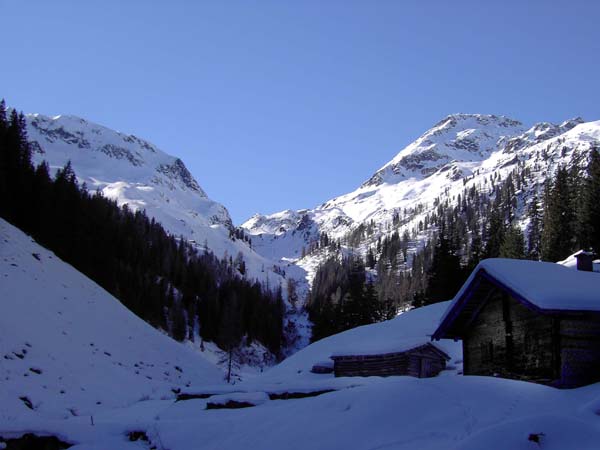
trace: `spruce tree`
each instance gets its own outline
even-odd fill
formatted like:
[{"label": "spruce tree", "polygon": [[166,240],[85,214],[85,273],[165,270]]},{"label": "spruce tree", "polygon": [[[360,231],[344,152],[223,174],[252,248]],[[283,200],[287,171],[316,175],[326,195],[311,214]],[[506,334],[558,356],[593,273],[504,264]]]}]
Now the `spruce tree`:
[{"label": "spruce tree", "polygon": [[469,256],[467,264],[466,269],[469,273],[477,266],[480,261],[482,257],[482,246],[480,234],[476,232],[472,235],[471,244],[469,250]]},{"label": "spruce tree", "polygon": [[571,192],[569,182],[569,176],[567,170],[563,167],[559,167],[554,180],[549,187],[544,208],[544,225],[541,237],[541,254],[542,260],[554,262],[564,259],[573,251],[573,241],[574,231],[573,226],[574,214],[574,210],[571,204]]},{"label": "spruce tree", "polygon": [[504,221],[503,213],[499,207],[497,206],[495,201],[495,205],[491,210],[489,214],[489,220],[486,232],[487,240],[485,245],[485,249],[483,254],[484,258],[494,258],[499,256],[502,243],[504,240],[505,229],[506,227]]},{"label": "spruce tree", "polygon": [[578,215],[577,219],[578,229],[578,243],[580,248],[585,249],[592,248],[596,253],[600,253],[600,154],[597,148],[593,148],[590,153],[590,157],[586,172],[587,178],[582,182],[581,195],[579,201]]},{"label": "spruce tree", "polygon": [[428,283],[425,295],[425,304],[430,304],[452,299],[462,284],[464,276],[460,263],[460,259],[452,246],[450,241],[445,234],[445,228],[442,226],[434,252],[431,266],[428,271]]},{"label": "spruce tree", "polygon": [[500,252],[499,256],[504,258],[519,259],[525,259],[525,243],[523,234],[520,228],[513,226],[509,227],[504,236],[503,242],[500,248]]},{"label": "spruce tree", "polygon": [[527,243],[527,258],[534,260],[539,260],[541,255],[541,215],[539,207],[539,199],[535,193],[529,205],[527,212],[529,219],[529,223],[527,229],[528,236]]},{"label": "spruce tree", "polygon": [[598,149],[594,149],[591,153],[590,158],[590,162],[587,169],[588,175],[587,188],[587,197],[586,201],[588,206],[589,223],[591,224],[590,231],[590,245],[597,254],[600,254],[600,153]]},{"label": "spruce tree", "polygon": [[377,261],[376,260],[375,256],[371,247],[369,247],[366,257],[366,266],[370,269],[374,269]]}]

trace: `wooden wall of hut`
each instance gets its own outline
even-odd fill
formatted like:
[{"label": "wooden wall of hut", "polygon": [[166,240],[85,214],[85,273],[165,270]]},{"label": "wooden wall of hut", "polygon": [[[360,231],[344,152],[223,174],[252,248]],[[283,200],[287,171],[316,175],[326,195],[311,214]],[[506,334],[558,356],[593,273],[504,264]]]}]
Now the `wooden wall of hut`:
[{"label": "wooden wall of hut", "polygon": [[417,349],[413,349],[403,352],[392,353],[373,355],[355,355],[333,356],[334,364],[334,373],[336,377],[345,376],[382,376],[405,375],[422,378],[435,376],[446,367],[446,357],[436,350],[431,346],[425,346]]}]

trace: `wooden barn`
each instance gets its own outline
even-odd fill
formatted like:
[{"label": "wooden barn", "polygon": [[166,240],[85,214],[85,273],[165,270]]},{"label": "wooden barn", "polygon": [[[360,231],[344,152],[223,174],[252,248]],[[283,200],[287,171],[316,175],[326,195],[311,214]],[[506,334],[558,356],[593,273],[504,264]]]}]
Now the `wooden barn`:
[{"label": "wooden barn", "polygon": [[336,377],[345,376],[380,376],[407,375],[422,378],[435,376],[446,367],[446,363],[450,358],[447,354],[429,342],[423,342],[398,351],[375,354],[335,354],[331,357],[334,362],[334,373]]},{"label": "wooden barn", "polygon": [[532,381],[562,388],[576,387],[600,381],[600,274],[567,268],[557,264],[531,261],[503,259],[487,259],[478,265],[455,297],[434,334],[433,339],[451,338],[463,341],[464,375],[490,375]]}]

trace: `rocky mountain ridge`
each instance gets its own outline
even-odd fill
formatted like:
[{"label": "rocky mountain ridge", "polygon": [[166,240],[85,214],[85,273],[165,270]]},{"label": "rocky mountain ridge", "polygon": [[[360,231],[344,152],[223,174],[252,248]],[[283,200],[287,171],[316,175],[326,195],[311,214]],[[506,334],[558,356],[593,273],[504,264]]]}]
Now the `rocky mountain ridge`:
[{"label": "rocky mountain ridge", "polygon": [[118,132],[78,117],[65,115],[51,117],[38,114],[26,115],[28,137],[30,141],[35,162],[47,161],[52,171],[57,170],[70,162],[80,182],[85,184],[89,190],[98,190],[121,205],[127,205],[131,210],[144,209],[149,216],[153,217],[175,236],[182,236],[202,247],[207,247],[220,257],[240,255],[245,260],[249,278],[269,279],[274,285],[282,277],[272,270],[272,263],[254,252],[245,240],[232,238],[235,229],[228,211],[223,205],[210,199],[180,159],[165,153],[151,143],[136,136]]},{"label": "rocky mountain ridge", "polygon": [[[600,147],[600,122],[584,122],[580,117],[558,124],[543,122],[527,128],[519,121],[501,116],[473,114],[454,114],[445,118],[400,152],[354,191],[330,200],[312,209],[293,211],[289,210],[269,215],[255,215],[241,226],[251,235],[256,249],[272,258],[290,262],[305,269],[307,282],[311,281],[319,262],[326,258],[327,252],[310,252],[322,233],[342,241],[342,245],[364,254],[379,238],[389,235],[392,231],[407,232],[411,235],[410,253],[422,247],[429,237],[422,229],[423,220],[440,204],[447,201],[453,205],[465,190],[473,187],[480,191],[490,191],[492,180],[504,179],[512,170],[527,168],[530,177],[519,193],[518,211],[520,224],[524,228],[527,222],[524,211],[534,192],[541,191],[544,180],[554,172],[559,165],[584,164],[591,147]],[[370,235],[357,249],[349,238],[355,230],[368,225]]]},{"label": "rocky mountain ridge", "polygon": [[[290,331],[296,349],[306,345],[308,323],[302,307],[317,267],[329,254],[312,251],[323,233],[340,240],[345,251],[364,253],[380,239],[395,231],[410,233],[409,255],[423,247],[430,235],[419,227],[441,202],[453,203],[465,189],[489,190],[492,180],[503,179],[516,168],[528,168],[532,178],[519,194],[520,223],[525,228],[526,220],[523,212],[533,193],[540,191],[543,181],[560,165],[582,162],[590,148],[600,145],[600,122],[585,122],[579,118],[556,124],[543,122],[527,128],[519,121],[501,116],[473,114],[454,114],[445,118],[400,152],[354,191],[330,200],[312,209],[288,210],[269,215],[256,214],[241,226],[252,243],[231,236],[235,230],[225,207],[211,200],[179,159],[164,153],[152,144],[137,137],[120,133],[73,116],[48,117],[37,114],[28,116],[28,131],[36,162],[47,160],[52,169],[58,169],[70,161],[80,181],[85,182],[89,189],[99,189],[105,195],[133,209],[142,208],[175,235],[182,235],[202,248],[206,246],[220,256],[240,257],[245,261],[248,277],[281,287],[288,302]],[[368,226],[369,234],[366,240],[356,244],[351,235]]]},{"label": "rocky mountain ridge", "polygon": [[[45,160],[53,173],[70,162],[80,184],[84,183],[90,191],[99,191],[106,197],[114,200],[121,206],[125,205],[132,210],[143,210],[176,237],[182,236],[201,251],[210,250],[219,258],[230,259],[234,269],[249,280],[258,280],[264,285],[274,288],[281,286],[284,297],[287,301],[288,281],[289,277],[302,278],[302,270],[295,266],[287,268],[288,262],[274,261],[256,252],[248,239],[244,238],[234,226],[228,211],[223,205],[210,199],[180,158],[167,154],[151,143],[136,136],[122,133],[78,117],[65,115],[51,117],[40,114],[27,114],[26,118],[28,139],[32,149],[35,165]],[[286,318],[287,342],[286,353],[307,345],[309,332],[305,315],[294,313]],[[300,284],[297,289],[300,296],[305,297],[306,285]],[[252,360],[253,355],[242,355],[244,360]]]}]

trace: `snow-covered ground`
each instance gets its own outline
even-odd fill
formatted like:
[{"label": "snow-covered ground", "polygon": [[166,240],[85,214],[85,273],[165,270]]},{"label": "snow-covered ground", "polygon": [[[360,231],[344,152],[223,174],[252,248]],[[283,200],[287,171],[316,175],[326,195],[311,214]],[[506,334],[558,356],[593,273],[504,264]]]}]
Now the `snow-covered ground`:
[{"label": "snow-covered ground", "polygon": [[[223,373],[191,349],[172,340],[141,320],[100,287],[8,223],[0,218],[0,423],[6,424],[23,417],[64,419],[71,416],[90,415],[111,408],[124,407],[141,401],[175,397],[173,391],[214,383],[223,383]],[[26,406],[25,396],[32,407]]]},{"label": "snow-covered ground", "polygon": [[[125,449],[156,448],[162,450],[207,449],[337,449],[504,450],[509,449],[596,450],[600,441],[600,383],[573,390],[561,390],[525,382],[488,377],[461,376],[461,343],[441,341],[437,344],[452,357],[448,369],[430,380],[402,377],[335,378],[332,374],[311,374],[311,365],[328,359],[334,352],[390,350],[426,339],[435,329],[449,302],[409,311],[388,322],[357,328],[316,342],[265,373],[244,382],[228,385],[222,382],[223,375],[197,353],[169,339],[136,318],[107,293],[13,227],[0,220],[0,436],[6,440],[28,432],[55,436],[74,444],[73,449]],[[215,394],[210,397],[175,402],[173,388],[190,393]],[[330,391],[317,396],[297,399],[274,399],[277,394]],[[233,402],[257,405],[241,409],[206,409],[208,402],[221,406]],[[131,431],[144,432],[151,442],[128,440]]]}]

